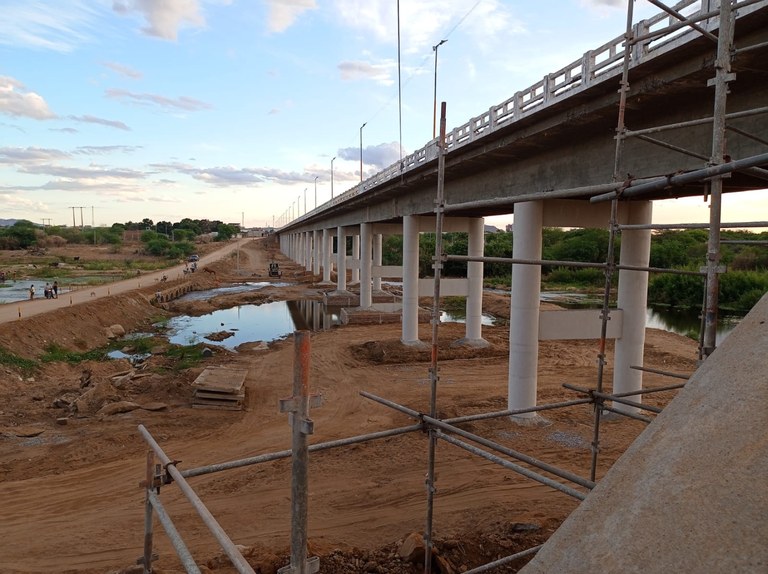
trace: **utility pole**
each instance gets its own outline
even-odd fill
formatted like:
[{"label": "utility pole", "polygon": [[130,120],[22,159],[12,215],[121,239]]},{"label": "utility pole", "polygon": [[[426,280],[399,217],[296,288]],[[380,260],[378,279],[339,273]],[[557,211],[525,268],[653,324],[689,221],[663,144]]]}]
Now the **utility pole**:
[{"label": "utility pole", "polygon": [[74,206],[68,208],[72,209],[73,224],[73,228],[76,227],[75,215],[75,211],[76,207]]}]

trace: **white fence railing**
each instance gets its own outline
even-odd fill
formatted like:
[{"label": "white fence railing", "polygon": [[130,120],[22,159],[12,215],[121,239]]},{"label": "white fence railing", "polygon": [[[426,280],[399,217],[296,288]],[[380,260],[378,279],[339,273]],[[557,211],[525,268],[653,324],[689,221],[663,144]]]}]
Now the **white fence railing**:
[{"label": "white fence railing", "polygon": [[[593,50],[587,51],[581,59],[547,75],[532,86],[517,92],[510,98],[446,133],[446,148],[449,153],[477,140],[592,86],[615,78],[621,74],[625,38],[624,34]],[[669,14],[662,12],[633,26],[633,38],[644,38],[634,44],[630,57],[630,69],[693,40],[702,35]],[[433,139],[422,148],[330,200],[290,222],[295,224],[333,207],[437,158],[437,139]],[[719,0],[682,0],[671,8],[689,18],[703,18],[697,24],[708,32],[717,29],[720,22],[717,12]],[[768,6],[768,0],[745,0],[737,17]]]}]

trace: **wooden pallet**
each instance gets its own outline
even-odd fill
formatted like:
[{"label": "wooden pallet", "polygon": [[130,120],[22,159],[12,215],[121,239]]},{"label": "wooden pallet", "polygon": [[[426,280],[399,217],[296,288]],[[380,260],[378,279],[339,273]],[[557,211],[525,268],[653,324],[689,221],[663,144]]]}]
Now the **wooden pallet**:
[{"label": "wooden pallet", "polygon": [[233,369],[225,367],[207,367],[196,379],[193,383],[194,392],[192,407],[197,408],[206,408],[230,410],[242,410],[245,400],[245,389],[244,384],[247,374],[246,370]]}]

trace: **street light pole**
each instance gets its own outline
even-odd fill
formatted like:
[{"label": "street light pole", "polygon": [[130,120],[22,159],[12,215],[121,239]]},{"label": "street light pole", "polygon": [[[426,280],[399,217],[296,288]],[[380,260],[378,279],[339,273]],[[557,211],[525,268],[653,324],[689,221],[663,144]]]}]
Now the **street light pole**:
[{"label": "street light pole", "polygon": [[448,40],[442,39],[437,45],[433,46],[433,50],[435,54],[434,63],[434,92],[433,115],[433,140],[436,136],[436,120],[437,98],[437,81],[438,59],[438,48]]},{"label": "street light pole", "polygon": [[362,183],[363,179],[363,153],[362,132],[363,128],[367,125],[367,121],[361,125],[360,130],[360,180]]},{"label": "street light pole", "polygon": [[317,207],[317,181],[319,176],[315,176],[314,181],[314,186],[315,206],[315,210]]},{"label": "street light pole", "polygon": [[305,188],[303,194],[304,192],[304,213],[306,216],[307,210],[306,196],[307,188]]},{"label": "street light pole", "polygon": [[333,163],[337,157],[333,157],[331,161],[331,199],[333,199],[334,195],[333,187],[334,181]]}]

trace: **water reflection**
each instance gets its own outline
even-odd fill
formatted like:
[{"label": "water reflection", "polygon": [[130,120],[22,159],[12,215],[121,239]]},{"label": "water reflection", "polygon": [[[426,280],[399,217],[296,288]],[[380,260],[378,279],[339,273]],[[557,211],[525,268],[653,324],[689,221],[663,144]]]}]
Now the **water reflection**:
[{"label": "water reflection", "polygon": [[[322,331],[339,324],[339,308],[327,307],[318,301],[298,300],[300,301],[280,301],[256,305],[250,304],[215,311],[198,317],[180,316],[173,318],[167,322],[169,342],[180,345],[191,345],[202,343],[224,347],[233,351],[240,344],[258,341],[270,342],[283,338],[298,330]],[[221,336],[221,340],[212,340],[205,337],[212,335]]]}]

